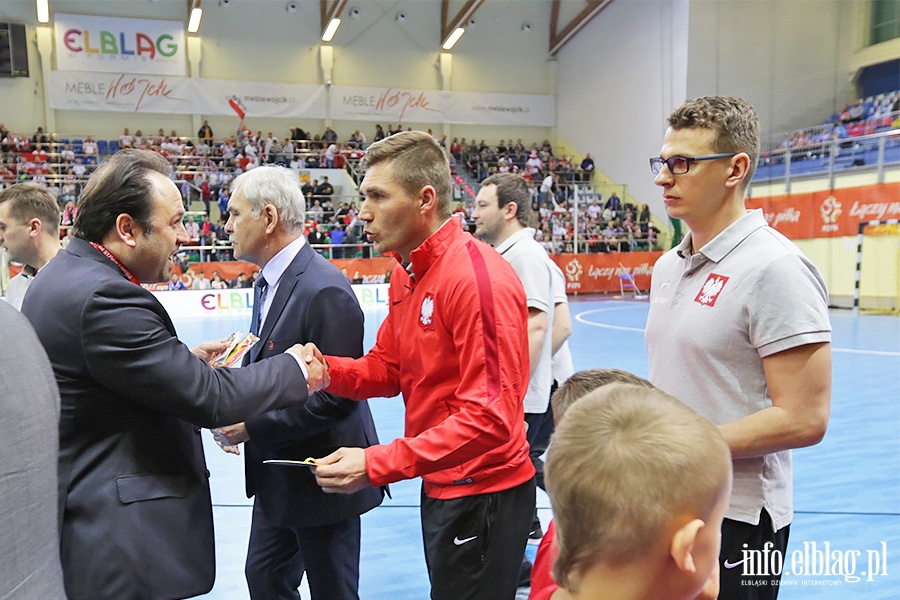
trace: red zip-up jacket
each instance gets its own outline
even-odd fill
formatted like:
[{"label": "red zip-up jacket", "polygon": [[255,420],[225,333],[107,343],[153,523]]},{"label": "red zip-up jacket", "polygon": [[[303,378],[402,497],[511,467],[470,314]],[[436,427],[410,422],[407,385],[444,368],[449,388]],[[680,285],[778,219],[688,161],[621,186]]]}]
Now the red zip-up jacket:
[{"label": "red zip-up jacket", "polygon": [[458,219],[453,217],[411,254],[413,277],[399,264],[390,276],[390,313],[380,328],[374,348],[361,359],[327,356],[331,381],[328,391],[344,397],[359,399],[403,395],[406,406],[405,436],[387,444],[366,448],[366,469],[374,487],[422,475],[425,494],[434,499],[449,499],[510,489],[527,481],[534,475],[525,434],[523,400],[530,376],[525,292],[511,265],[492,248],[462,231]]}]

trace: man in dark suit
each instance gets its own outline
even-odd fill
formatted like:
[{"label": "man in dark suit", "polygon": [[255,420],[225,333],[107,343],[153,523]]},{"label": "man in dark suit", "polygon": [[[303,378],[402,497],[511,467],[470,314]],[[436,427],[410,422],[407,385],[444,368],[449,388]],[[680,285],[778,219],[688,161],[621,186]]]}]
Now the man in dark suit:
[{"label": "man in dark suit", "polygon": [[0,376],[0,434],[6,449],[0,456],[0,542],[4,550],[0,555],[0,599],[39,598],[43,600],[65,600],[59,553],[59,537],[57,523],[57,492],[56,488],[59,393],[47,356],[26,318],[4,302],[0,300],[0,328],[5,340],[0,346],[0,363],[4,371]]},{"label": "man in dark suit", "polygon": [[138,283],[165,281],[172,268],[172,255],[189,239],[182,223],[184,211],[178,189],[167,176],[169,164],[162,156],[149,151],[127,150],[117,154],[95,172],[82,192],[72,242],[38,273],[22,305],[51,361],[61,396],[58,484],[61,521],[61,557],[68,600],[176,599],[199,595],[212,589],[215,569],[212,512],[199,426],[218,427],[301,401],[328,382],[322,365],[295,349],[243,369],[211,369],[207,363],[225,344],[211,341],[191,350],[178,340],[171,320],[161,304]]},{"label": "man in dark suit", "polygon": [[[382,490],[371,487],[341,498],[324,494],[309,468],[263,464],[266,459],[302,459],[324,455],[350,443],[366,447],[378,443],[369,405],[322,392],[315,395],[321,409],[314,415],[293,406],[273,411],[215,432],[232,445],[245,442],[247,495],[255,498],[246,567],[247,582],[252,600],[295,600],[305,570],[313,600],[358,600],[360,537],[360,515],[381,503]],[[355,358],[361,357],[364,331],[362,312],[350,286],[337,268],[311,249],[303,235],[305,204],[296,176],[283,167],[257,167],[234,180],[226,228],[233,241],[236,258],[256,263],[263,269],[256,287],[253,330],[261,338],[244,363],[255,362],[279,352],[291,344],[311,342],[329,347],[333,353]]]}]

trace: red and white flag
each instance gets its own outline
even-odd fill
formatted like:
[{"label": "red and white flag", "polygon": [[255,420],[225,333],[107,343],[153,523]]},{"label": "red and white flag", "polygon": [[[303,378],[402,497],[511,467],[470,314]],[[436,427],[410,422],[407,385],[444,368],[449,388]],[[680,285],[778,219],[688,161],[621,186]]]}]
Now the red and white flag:
[{"label": "red and white flag", "polygon": [[239,96],[233,94],[228,100],[230,107],[234,110],[241,120],[244,120],[246,113],[246,108]]}]

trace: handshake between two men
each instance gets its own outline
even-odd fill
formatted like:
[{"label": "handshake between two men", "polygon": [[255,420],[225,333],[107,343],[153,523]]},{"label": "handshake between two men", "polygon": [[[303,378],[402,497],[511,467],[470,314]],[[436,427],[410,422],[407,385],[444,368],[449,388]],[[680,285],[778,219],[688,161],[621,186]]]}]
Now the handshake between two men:
[{"label": "handshake between two men", "polygon": [[[366,469],[364,448],[340,448],[325,457],[317,458],[311,468],[318,484],[326,493],[353,493],[371,485]],[[304,363],[307,373],[307,386],[310,394],[324,390],[330,385],[327,361],[322,353],[314,343],[308,343],[304,345],[296,344],[285,351]],[[215,441],[224,452],[240,455],[239,445],[251,439],[245,421],[212,430]],[[204,349],[214,353],[213,345],[221,342],[209,342],[194,349],[194,353],[206,360],[206,352],[200,354]],[[272,468],[293,468],[282,466],[272,465]]]}]

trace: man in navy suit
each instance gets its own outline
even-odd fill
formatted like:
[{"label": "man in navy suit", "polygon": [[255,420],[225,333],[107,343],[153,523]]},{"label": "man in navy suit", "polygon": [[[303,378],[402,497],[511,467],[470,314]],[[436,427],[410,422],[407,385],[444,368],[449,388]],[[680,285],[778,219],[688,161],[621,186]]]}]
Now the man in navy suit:
[{"label": "man in navy suit", "polygon": [[241,369],[212,369],[207,362],[225,347],[223,343],[203,343],[192,351],[178,340],[173,323],[159,301],[139,283],[167,281],[178,246],[188,242],[180,193],[168,176],[170,164],[158,153],[125,149],[98,168],[81,194],[72,242],[38,272],[26,295],[23,308],[51,362],[61,397],[58,468],[59,509],[61,517],[61,555],[66,595],[71,600],[175,599],[200,595],[212,589],[215,571],[212,508],[199,428],[224,426],[295,402],[306,408],[309,392],[320,390],[329,382],[323,368],[313,359],[305,360],[301,347]]},{"label": "man in navy suit", "polygon": [[[263,464],[266,459],[294,459],[323,456],[345,445],[368,447],[378,442],[369,406],[320,391],[303,406],[294,406],[270,412],[216,431],[224,449],[233,451],[234,445],[245,441],[247,495],[255,498],[245,573],[252,600],[298,600],[298,587],[305,571],[313,600],[358,599],[360,515],[382,503],[382,489],[370,487],[340,498],[323,493],[309,468]],[[244,362],[251,363],[281,352],[292,344],[313,342],[334,354],[356,358],[362,356],[364,328],[362,311],[346,279],[337,268],[314,251],[303,237],[305,202],[296,176],[283,167],[265,166],[246,172],[234,181],[226,227],[234,245],[235,258],[257,263],[262,270],[256,286],[252,329],[261,338]]]}]

